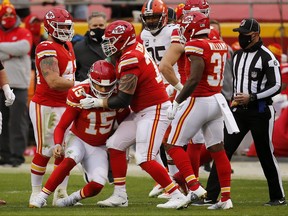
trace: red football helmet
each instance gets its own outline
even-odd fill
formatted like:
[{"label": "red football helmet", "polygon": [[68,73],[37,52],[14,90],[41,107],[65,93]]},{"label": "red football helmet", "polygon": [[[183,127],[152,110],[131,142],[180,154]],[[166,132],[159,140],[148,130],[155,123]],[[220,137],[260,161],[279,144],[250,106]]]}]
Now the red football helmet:
[{"label": "red football helmet", "polygon": [[103,40],[101,46],[102,44],[102,49],[106,56],[109,57],[113,55],[113,54],[122,50],[126,47],[131,45],[135,43],[136,41],[136,35],[134,27],[131,23],[122,20],[118,20],[111,23],[106,27],[104,34],[102,38]]},{"label": "red football helmet", "polygon": [[207,34],[211,33],[210,32],[210,25],[209,18],[202,13],[194,11],[191,11],[191,12],[184,14],[184,15],[180,24],[181,31],[184,36],[185,36],[186,40],[187,41],[188,41],[196,35]]},{"label": "red football helmet", "polygon": [[74,35],[74,29],[73,24],[72,17],[68,11],[64,9],[60,8],[54,8],[50,10],[49,10],[44,17],[44,28],[46,32],[54,38],[55,38],[63,42],[67,41],[71,41]]},{"label": "red football helmet", "polygon": [[157,32],[168,23],[168,8],[166,4],[161,0],[149,0],[144,3],[144,4],[141,11],[140,17],[144,26],[145,29],[149,31],[153,34]]},{"label": "red football helmet", "polygon": [[[117,82],[115,67],[110,63],[105,60],[99,60],[94,63],[93,64],[90,68],[88,75],[90,87],[94,95],[98,98],[108,98],[112,94],[116,87],[116,80]],[[104,92],[103,88],[105,88]]]},{"label": "red football helmet", "polygon": [[208,17],[210,12],[210,7],[207,1],[205,0],[186,0],[185,6],[184,8],[184,12],[194,11],[198,11],[204,14]]}]

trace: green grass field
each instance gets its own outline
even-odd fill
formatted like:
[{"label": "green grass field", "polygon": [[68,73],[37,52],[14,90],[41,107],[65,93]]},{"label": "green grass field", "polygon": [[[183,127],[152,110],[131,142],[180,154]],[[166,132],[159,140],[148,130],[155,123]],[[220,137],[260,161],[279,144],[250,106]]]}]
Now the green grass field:
[{"label": "green grass field", "polygon": [[[41,209],[32,209],[28,208],[28,202],[30,194],[30,174],[24,173],[0,173],[1,184],[0,185],[0,198],[7,200],[7,205],[0,206],[0,215],[27,215],[31,216],[35,215],[39,216],[52,215],[56,216],[61,215],[77,216],[80,215],[106,216],[123,215],[135,216],[139,215],[156,216],[162,215],[164,216],[187,215],[191,216],[214,215],[248,216],[256,215],[283,216],[288,215],[288,206],[270,207],[263,206],[263,203],[268,202],[268,194],[266,181],[262,180],[248,180],[232,179],[232,200],[235,208],[228,210],[207,210],[206,207],[197,207],[191,206],[186,209],[180,210],[168,209],[160,209],[156,208],[157,204],[166,202],[166,200],[148,197],[148,193],[152,188],[154,181],[147,177],[137,177],[127,176],[127,189],[129,197],[129,208],[101,208],[95,205],[97,201],[104,199],[110,196],[112,192],[113,186],[108,184],[98,196],[81,201],[83,206],[70,207],[64,208],[51,207],[52,196],[49,197],[47,206]],[[69,188],[68,192],[71,193],[81,188],[85,184],[81,175],[72,175],[69,181]],[[284,181],[284,188],[287,193],[288,190],[288,181]],[[206,179],[200,179],[205,185]]]}]

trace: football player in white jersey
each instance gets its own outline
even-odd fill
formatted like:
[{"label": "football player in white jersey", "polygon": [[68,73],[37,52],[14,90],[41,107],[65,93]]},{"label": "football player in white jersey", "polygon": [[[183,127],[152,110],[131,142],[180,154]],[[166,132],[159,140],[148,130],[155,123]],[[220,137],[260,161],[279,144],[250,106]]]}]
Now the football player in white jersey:
[{"label": "football player in white jersey", "polygon": [[[168,23],[168,10],[169,12],[167,5],[161,0],[149,0],[144,3],[142,8],[140,17],[144,28],[140,35],[140,41],[155,61],[159,67],[160,62],[166,51],[170,46],[174,42],[179,43],[180,39],[179,34],[179,26],[173,23]],[[179,171],[174,164],[170,157],[165,155],[165,151],[163,147],[161,147],[161,151],[158,155],[158,162],[162,163],[161,157],[166,167],[168,166],[169,172],[172,176]],[[163,190],[158,183],[156,184],[149,194],[150,198],[159,195]],[[175,95],[173,95],[173,92],[177,93],[174,89],[164,78],[164,82],[168,95],[173,97],[171,100],[173,100]],[[178,67],[177,63],[173,65],[174,72],[177,78],[180,79],[180,75],[178,71]],[[175,15],[173,8],[172,10],[174,13],[170,13],[172,18],[173,14]],[[165,136],[166,137],[169,133],[167,132]]]}]

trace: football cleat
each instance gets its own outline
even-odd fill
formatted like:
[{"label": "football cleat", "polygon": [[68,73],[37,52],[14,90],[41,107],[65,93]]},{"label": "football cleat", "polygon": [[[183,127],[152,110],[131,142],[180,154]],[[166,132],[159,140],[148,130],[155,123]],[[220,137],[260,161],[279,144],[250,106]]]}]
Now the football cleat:
[{"label": "football cleat", "polygon": [[56,204],[57,207],[63,207],[72,206],[76,205],[79,200],[81,199],[80,194],[80,193],[81,192],[77,191],[68,196],[67,197],[58,199],[55,204]]},{"label": "football cleat", "polygon": [[97,202],[97,205],[101,207],[128,207],[128,199],[127,194],[123,192],[124,193],[113,193],[108,199],[101,201]]},{"label": "football cleat", "polygon": [[66,189],[59,189],[57,188],[54,192],[52,204],[54,206],[56,206],[56,203],[58,199],[62,199],[68,197],[68,195]]},{"label": "football cleat", "polygon": [[229,200],[222,202],[221,200],[215,204],[208,207],[207,209],[212,210],[217,210],[222,209],[226,210],[234,208],[233,207],[233,205],[231,199],[227,199]]},{"label": "football cleat", "polygon": [[149,197],[156,197],[164,191],[164,187],[163,189],[160,184],[156,184],[153,188],[149,193]]},{"label": "football cleat", "polygon": [[206,197],[207,193],[207,191],[200,185],[197,190],[191,191],[191,190],[189,191],[187,196],[190,201],[190,203],[194,203],[194,202],[199,200],[200,199],[204,199]]},{"label": "football cleat", "polygon": [[166,203],[162,204],[158,204],[157,207],[160,208],[165,208],[169,209],[167,208],[179,209],[186,208],[188,205],[190,201],[189,200],[186,196],[181,193],[180,193],[176,195],[172,195],[171,197]]},{"label": "football cleat", "polygon": [[45,206],[47,201],[48,200],[44,199],[40,194],[38,195],[31,200],[30,200],[29,204],[29,208],[41,208]]},{"label": "football cleat", "polygon": [[[30,195],[29,204],[29,208],[31,206],[32,209],[34,206],[33,207],[31,203],[37,198],[37,197],[40,192],[35,193],[35,192]],[[44,205],[41,207],[47,206],[47,201],[45,201]]]},{"label": "football cleat", "polygon": [[157,198],[164,199],[170,199],[172,197],[171,194],[164,192],[166,193],[163,193],[157,196]]}]

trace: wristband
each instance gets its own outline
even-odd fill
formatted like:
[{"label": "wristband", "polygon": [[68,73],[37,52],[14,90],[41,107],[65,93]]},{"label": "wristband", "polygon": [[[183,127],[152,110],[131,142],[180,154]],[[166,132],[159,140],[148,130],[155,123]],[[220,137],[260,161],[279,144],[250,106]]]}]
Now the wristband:
[{"label": "wristband", "polygon": [[179,82],[174,86],[173,86],[177,91],[181,91],[183,89],[183,85]]},{"label": "wristband", "polygon": [[2,86],[2,90],[5,92],[11,91],[11,89],[9,85],[10,84],[5,84]]}]

